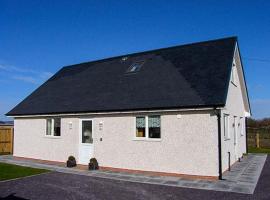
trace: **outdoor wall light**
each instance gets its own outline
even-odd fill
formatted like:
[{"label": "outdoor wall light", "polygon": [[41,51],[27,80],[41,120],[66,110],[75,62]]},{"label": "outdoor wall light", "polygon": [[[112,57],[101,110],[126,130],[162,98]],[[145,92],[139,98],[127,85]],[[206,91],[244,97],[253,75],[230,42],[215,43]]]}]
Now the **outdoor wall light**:
[{"label": "outdoor wall light", "polygon": [[100,131],[103,130],[103,122],[101,120],[99,123],[99,129]]}]

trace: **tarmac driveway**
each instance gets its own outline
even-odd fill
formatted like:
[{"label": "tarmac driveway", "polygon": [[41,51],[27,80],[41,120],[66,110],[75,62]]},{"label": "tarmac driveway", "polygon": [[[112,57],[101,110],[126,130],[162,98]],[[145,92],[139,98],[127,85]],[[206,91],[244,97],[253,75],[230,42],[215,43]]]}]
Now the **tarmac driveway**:
[{"label": "tarmac driveway", "polygon": [[194,200],[199,199],[255,199],[265,200],[270,198],[270,158],[268,156],[255,191],[253,195],[235,193],[183,188],[176,187],[155,185],[122,181],[120,180],[112,180],[95,177],[91,177],[72,174],[68,174],[56,172],[53,172],[46,174],[4,182],[0,182],[0,199],[78,199],[154,199],[190,199]]}]

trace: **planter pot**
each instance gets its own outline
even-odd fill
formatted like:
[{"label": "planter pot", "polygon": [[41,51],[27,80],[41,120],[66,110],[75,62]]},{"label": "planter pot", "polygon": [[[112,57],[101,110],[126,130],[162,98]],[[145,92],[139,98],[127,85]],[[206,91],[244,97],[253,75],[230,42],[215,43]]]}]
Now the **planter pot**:
[{"label": "planter pot", "polygon": [[97,163],[89,163],[88,166],[89,170],[98,170],[99,168]]},{"label": "planter pot", "polygon": [[75,167],[76,165],[76,160],[67,160],[67,164],[66,162],[67,167]]}]

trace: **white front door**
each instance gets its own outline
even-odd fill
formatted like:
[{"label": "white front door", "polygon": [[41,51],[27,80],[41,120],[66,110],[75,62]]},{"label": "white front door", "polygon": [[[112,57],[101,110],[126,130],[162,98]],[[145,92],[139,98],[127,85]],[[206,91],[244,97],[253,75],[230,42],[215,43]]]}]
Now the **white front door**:
[{"label": "white front door", "polygon": [[80,126],[79,135],[80,133],[79,140],[79,164],[88,164],[91,157],[92,159],[93,155],[93,121],[90,119],[81,119],[80,122]]}]

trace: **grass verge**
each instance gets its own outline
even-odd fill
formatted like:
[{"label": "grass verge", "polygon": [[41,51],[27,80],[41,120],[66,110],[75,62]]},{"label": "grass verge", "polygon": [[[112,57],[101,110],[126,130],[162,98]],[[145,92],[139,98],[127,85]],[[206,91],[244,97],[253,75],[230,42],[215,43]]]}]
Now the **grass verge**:
[{"label": "grass verge", "polygon": [[11,164],[1,163],[0,164],[0,181],[7,180],[24,177],[28,176],[35,175],[47,172],[49,172],[49,170],[33,168],[29,167],[25,167]]}]

